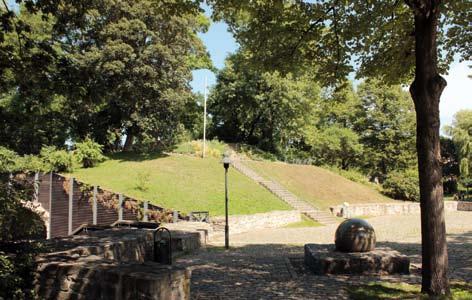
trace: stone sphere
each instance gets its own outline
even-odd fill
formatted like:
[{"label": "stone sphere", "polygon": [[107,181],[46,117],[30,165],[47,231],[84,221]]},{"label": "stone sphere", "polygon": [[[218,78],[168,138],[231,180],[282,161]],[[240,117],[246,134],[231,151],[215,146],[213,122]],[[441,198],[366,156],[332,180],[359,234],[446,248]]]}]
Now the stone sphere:
[{"label": "stone sphere", "polygon": [[366,221],[362,219],[356,219],[355,218],[346,220],[339,225],[336,231],[335,236],[335,243],[337,251],[346,252],[366,252],[371,251],[375,249],[376,239],[375,232],[372,226]]}]

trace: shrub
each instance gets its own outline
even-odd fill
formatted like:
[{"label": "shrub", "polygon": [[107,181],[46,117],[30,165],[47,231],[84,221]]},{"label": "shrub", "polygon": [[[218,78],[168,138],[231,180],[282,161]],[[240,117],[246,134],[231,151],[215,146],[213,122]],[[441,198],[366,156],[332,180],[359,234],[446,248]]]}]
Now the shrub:
[{"label": "shrub", "polygon": [[141,191],[145,192],[149,190],[151,175],[149,171],[139,171],[137,174],[136,178],[135,189]]},{"label": "shrub", "polygon": [[333,172],[338,174],[348,179],[357,183],[359,183],[370,186],[376,186],[376,184],[369,181],[368,177],[365,175],[360,171],[356,169],[343,170],[338,168],[327,165],[323,165],[323,168],[328,169]]},{"label": "shrub", "polygon": [[33,285],[35,277],[35,258],[38,253],[44,250],[42,244],[38,242],[22,242],[5,245],[3,245],[4,247],[0,253],[0,299],[36,299],[33,288]]},{"label": "shrub", "polygon": [[246,156],[251,159],[254,160],[262,160],[277,161],[278,157],[274,154],[269,152],[264,151],[254,146],[250,145],[243,144],[239,144],[238,146],[237,144],[238,151],[241,155]]},{"label": "shrub", "polygon": [[[195,141],[180,143],[174,151],[176,153],[193,155],[198,157],[202,157],[203,148],[203,144],[202,140],[195,140]],[[215,140],[207,140],[206,143],[206,156],[209,157],[221,158],[222,154],[226,151],[227,147],[225,143]]]},{"label": "shrub", "polygon": [[103,146],[95,142],[89,138],[87,138],[82,142],[75,144],[76,150],[74,151],[74,155],[80,164],[85,168],[93,167],[97,165],[101,161],[105,160],[105,156],[103,155],[102,150]]},{"label": "shrub", "polygon": [[19,171],[22,167],[22,163],[21,158],[17,153],[8,149],[4,147],[0,147],[0,172],[7,173],[11,173]]},{"label": "shrub", "polygon": [[45,238],[45,228],[44,223],[39,215],[30,209],[24,206],[22,202],[27,199],[31,199],[33,194],[33,185],[28,179],[26,174],[18,173],[13,177],[3,174],[0,178],[0,228],[3,228],[0,232],[0,242],[15,240]]},{"label": "shrub", "polygon": [[419,179],[417,170],[411,169],[404,171],[396,171],[389,173],[383,185],[383,193],[390,197],[402,200],[406,200],[419,201],[420,197],[419,186]]},{"label": "shrub", "polygon": [[40,152],[40,157],[44,165],[44,171],[67,172],[71,172],[73,168],[73,162],[71,153],[64,150],[59,150],[53,146],[43,146]]}]

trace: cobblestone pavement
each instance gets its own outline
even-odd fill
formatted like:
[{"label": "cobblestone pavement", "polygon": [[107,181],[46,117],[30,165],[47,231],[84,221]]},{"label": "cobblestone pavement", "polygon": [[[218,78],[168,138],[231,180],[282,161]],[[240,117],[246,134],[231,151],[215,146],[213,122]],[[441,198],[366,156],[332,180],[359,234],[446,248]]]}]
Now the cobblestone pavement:
[{"label": "cobblestone pavement", "polygon": [[[246,235],[242,234],[231,236],[232,248],[227,252],[220,247],[222,241],[215,241],[216,246],[203,249],[197,253],[177,260],[178,264],[189,266],[192,270],[192,279],[191,294],[193,299],[348,299],[347,287],[372,281],[386,281],[420,283],[420,243],[419,216],[388,216],[367,219],[376,229],[379,246],[388,246],[409,256],[412,261],[411,275],[379,276],[315,276],[303,269],[303,244],[308,242],[313,243],[332,243],[335,226],[309,228],[260,230]],[[470,281],[472,277],[472,212],[456,212],[447,214],[449,258],[451,278]]]}]

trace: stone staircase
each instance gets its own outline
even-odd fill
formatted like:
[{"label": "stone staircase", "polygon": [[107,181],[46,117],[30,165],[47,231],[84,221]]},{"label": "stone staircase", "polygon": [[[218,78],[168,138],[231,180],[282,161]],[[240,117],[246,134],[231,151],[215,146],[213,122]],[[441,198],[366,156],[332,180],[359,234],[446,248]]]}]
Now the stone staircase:
[{"label": "stone staircase", "polygon": [[299,211],[306,216],[324,225],[336,224],[340,222],[328,212],[320,210],[303,200],[299,198],[275,181],[265,179],[252,169],[245,164],[243,162],[234,152],[232,158],[232,164],[235,169],[258,183],[295,209]]}]

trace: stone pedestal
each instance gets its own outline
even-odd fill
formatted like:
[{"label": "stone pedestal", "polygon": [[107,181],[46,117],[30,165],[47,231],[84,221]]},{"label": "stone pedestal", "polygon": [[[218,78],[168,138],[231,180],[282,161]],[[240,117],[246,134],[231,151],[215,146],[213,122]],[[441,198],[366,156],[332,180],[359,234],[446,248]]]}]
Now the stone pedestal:
[{"label": "stone pedestal", "polygon": [[389,248],[378,248],[369,252],[353,252],[347,253],[335,251],[335,245],[305,244],[305,265],[316,274],[320,275],[331,274],[358,274],[362,275],[373,274],[409,274],[409,268],[410,262],[409,258],[396,251]]},{"label": "stone pedestal", "polygon": [[[191,274],[190,270],[184,267],[163,265],[152,261],[154,252],[153,230],[139,229],[113,228],[115,229],[101,230],[82,235],[45,241],[52,252],[39,255],[36,260],[37,266],[34,285],[36,295],[41,299],[85,299],[118,300],[131,299],[154,300],[166,299],[173,300],[190,300],[190,284]],[[199,241],[198,233],[191,234],[177,233],[175,241],[182,251],[191,250],[191,244],[186,240]]]}]

